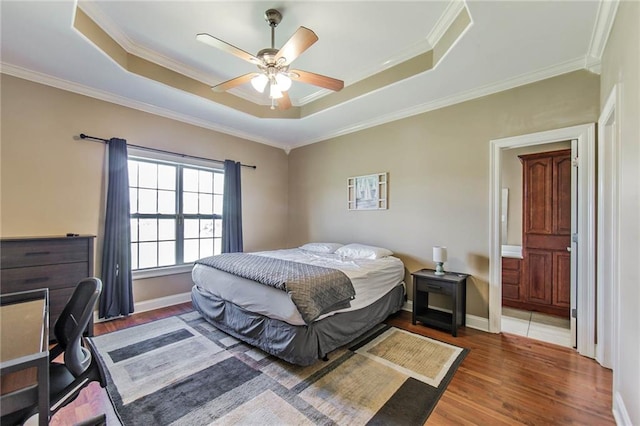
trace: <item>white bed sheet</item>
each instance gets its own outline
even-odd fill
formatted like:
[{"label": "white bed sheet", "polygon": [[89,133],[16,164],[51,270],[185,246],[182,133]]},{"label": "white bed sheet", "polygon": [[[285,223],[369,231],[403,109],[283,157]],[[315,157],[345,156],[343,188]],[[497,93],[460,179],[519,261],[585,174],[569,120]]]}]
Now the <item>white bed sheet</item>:
[{"label": "white bed sheet", "polygon": [[[265,256],[337,269],[343,272],[351,279],[356,294],[349,307],[320,316],[316,321],[336,313],[361,309],[376,301],[402,282],[404,277],[404,266],[400,259],[390,256],[375,260],[346,258],[335,254],[322,254],[296,248],[292,249],[258,252],[252,254]],[[304,320],[286,292],[242,278],[233,276],[225,272],[197,263],[192,272],[193,280],[208,291],[219,298],[227,300],[247,310],[275,319],[281,320],[293,325],[305,325]]]}]

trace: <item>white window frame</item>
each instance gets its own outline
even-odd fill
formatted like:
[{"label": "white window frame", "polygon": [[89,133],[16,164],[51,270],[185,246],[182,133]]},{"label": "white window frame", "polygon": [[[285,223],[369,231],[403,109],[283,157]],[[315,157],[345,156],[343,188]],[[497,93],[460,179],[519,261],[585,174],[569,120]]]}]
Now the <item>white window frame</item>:
[{"label": "white window frame", "polygon": [[[127,155],[133,159],[137,158],[155,161],[163,161],[180,165],[202,167],[223,172],[224,168],[222,164],[212,161],[208,161],[194,158],[186,157],[176,154],[163,153],[150,150],[129,147]],[[186,263],[184,264],[158,267],[132,271],[132,279],[134,280],[151,278],[185,273],[189,273],[193,268],[193,263]]]}]

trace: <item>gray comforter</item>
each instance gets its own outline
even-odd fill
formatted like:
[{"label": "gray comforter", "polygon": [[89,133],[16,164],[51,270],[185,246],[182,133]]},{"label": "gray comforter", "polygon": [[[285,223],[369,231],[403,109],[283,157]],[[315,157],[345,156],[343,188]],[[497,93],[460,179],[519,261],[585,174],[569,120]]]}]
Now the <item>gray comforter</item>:
[{"label": "gray comforter", "polygon": [[243,253],[228,253],[201,259],[195,262],[211,267],[285,291],[289,294],[305,322],[310,324],[321,315],[338,309],[342,309],[350,306],[350,300],[354,298],[355,291],[349,278],[341,271],[334,269],[311,265],[263,256]]}]

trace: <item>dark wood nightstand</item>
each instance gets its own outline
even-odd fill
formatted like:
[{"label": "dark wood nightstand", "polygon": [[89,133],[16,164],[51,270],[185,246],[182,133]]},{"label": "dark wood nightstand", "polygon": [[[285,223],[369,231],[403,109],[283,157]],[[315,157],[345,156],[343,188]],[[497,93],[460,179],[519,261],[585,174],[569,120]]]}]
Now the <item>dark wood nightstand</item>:
[{"label": "dark wood nightstand", "polygon": [[[445,275],[436,275],[434,270],[430,269],[423,269],[413,273],[413,305],[412,322],[415,326],[417,320],[425,325],[436,327],[451,331],[451,333],[455,338],[457,335],[457,326],[465,326],[466,306],[466,280],[469,275],[452,272],[446,272]],[[453,306],[452,313],[445,312],[429,308],[429,293],[443,294],[451,297]]]}]

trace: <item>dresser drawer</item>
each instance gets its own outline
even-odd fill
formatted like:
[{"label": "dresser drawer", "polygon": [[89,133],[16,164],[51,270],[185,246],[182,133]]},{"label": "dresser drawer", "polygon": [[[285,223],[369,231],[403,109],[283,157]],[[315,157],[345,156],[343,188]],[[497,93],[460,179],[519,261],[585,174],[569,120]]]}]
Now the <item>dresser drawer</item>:
[{"label": "dresser drawer", "polygon": [[64,288],[74,288],[80,280],[89,276],[88,263],[66,263],[55,265],[37,266],[18,268],[4,269],[0,271],[0,277],[2,284],[2,293],[8,293],[45,288],[52,290]]},{"label": "dresser drawer", "polygon": [[60,239],[40,241],[36,240],[6,241],[2,241],[1,251],[0,255],[2,268],[11,268],[42,265],[46,265],[62,263],[85,262],[92,261],[92,259],[88,259],[88,241],[84,238],[70,238],[68,239]]},{"label": "dresser drawer", "polygon": [[453,295],[453,286],[449,283],[431,280],[427,280],[419,278],[417,278],[416,286],[418,291],[441,294]]}]

